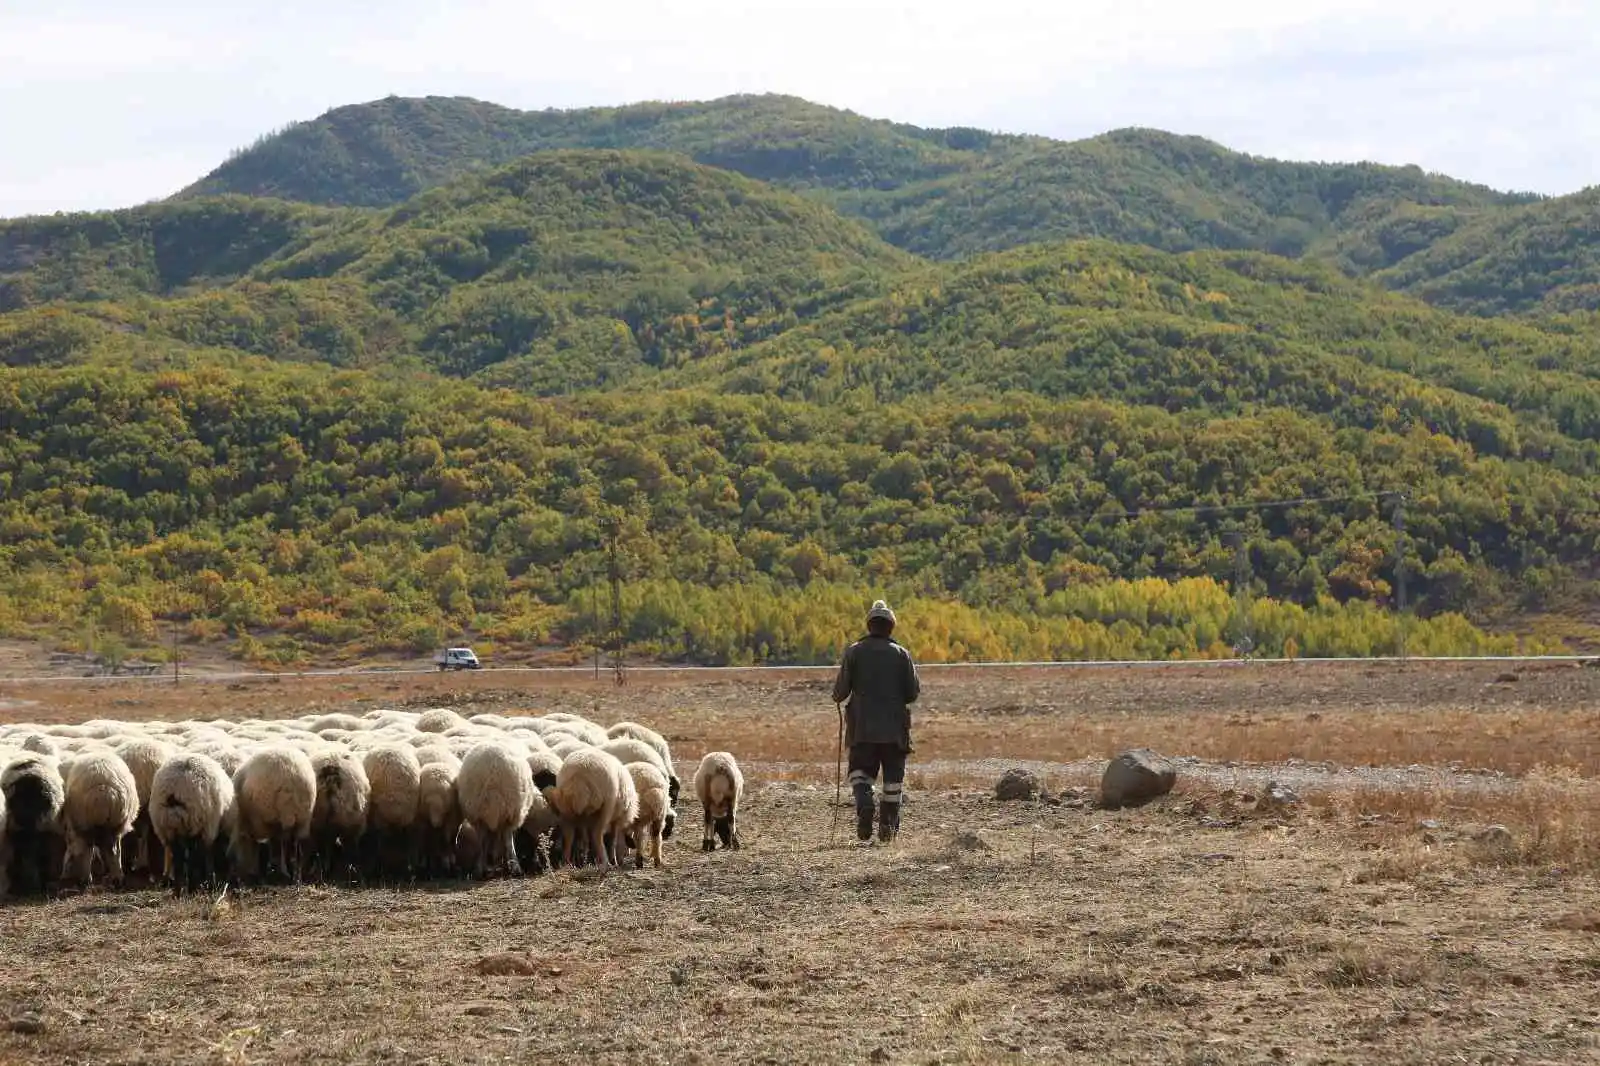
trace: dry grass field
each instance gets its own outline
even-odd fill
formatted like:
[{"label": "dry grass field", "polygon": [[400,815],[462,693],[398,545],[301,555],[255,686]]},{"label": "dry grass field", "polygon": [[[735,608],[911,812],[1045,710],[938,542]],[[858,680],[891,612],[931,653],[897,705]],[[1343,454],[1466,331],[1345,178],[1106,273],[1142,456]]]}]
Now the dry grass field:
[{"label": "dry grass field", "polygon": [[[381,706],[560,709],[653,723],[671,739],[682,772],[711,747],[738,754],[749,782],[741,851],[702,855],[692,794],[663,869],[392,890],[271,889],[175,903],[153,891],[97,894],[0,908],[0,1063],[513,1062],[1252,1062],[1574,1062],[1600,1059],[1600,670],[1569,665],[1335,665],[926,672],[902,838],[891,847],[854,847],[848,812],[833,809],[835,720],[824,673],[633,674],[624,688],[572,674],[287,679],[228,683],[0,684],[3,720],[271,716]],[[1072,787],[1093,785],[1106,755],[1138,744],[1181,758],[1177,791],[1138,811],[1099,811]],[[1000,803],[991,783],[1012,764],[1039,770],[1062,803]],[[1259,809],[1269,779],[1292,786],[1301,801],[1285,810]]]}]

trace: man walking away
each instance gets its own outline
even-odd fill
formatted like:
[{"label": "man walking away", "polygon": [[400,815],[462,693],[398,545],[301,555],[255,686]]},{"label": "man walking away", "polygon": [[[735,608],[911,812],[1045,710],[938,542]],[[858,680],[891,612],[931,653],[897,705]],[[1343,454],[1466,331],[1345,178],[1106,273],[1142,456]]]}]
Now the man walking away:
[{"label": "man walking away", "polygon": [[849,748],[849,776],[858,816],[858,840],[871,841],[874,813],[874,783],[881,770],[883,783],[882,803],[878,818],[878,839],[885,844],[893,840],[898,830],[907,755],[911,750],[909,705],[918,699],[921,684],[910,652],[891,638],[897,620],[894,613],[882,599],[873,603],[867,617],[868,634],[846,648],[832,693],[835,704],[846,703],[846,743]]}]

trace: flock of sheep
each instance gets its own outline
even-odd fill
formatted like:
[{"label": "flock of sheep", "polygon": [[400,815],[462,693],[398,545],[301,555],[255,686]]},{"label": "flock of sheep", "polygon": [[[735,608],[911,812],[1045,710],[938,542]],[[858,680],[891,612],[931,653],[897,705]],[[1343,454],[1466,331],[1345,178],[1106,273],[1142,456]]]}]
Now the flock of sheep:
[{"label": "flock of sheep", "polygon": [[[361,716],[340,713],[278,721],[90,722],[79,725],[0,725],[0,895],[49,892],[57,883],[122,885],[125,874],[141,871],[170,883],[175,893],[225,882],[416,878],[542,871],[557,863],[599,866],[661,864],[661,841],[672,833],[680,787],[667,741],[648,727],[627,721],[605,728],[574,714],[462,716],[446,707],[419,712],[376,710]],[[736,816],[744,780],[732,754],[711,751],[700,763],[692,783],[704,811],[703,850],[740,847]]]}]

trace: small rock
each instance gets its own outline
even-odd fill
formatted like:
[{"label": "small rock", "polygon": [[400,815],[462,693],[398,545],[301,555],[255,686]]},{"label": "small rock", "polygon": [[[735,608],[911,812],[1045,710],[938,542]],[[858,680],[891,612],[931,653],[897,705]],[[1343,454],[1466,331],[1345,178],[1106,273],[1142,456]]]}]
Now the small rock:
[{"label": "small rock", "polygon": [[868,1056],[869,1061],[876,1063],[884,1063],[889,1061],[891,1055],[881,1046],[873,1049]]},{"label": "small rock", "polygon": [[1514,683],[1520,681],[1520,675],[1514,672],[1504,672],[1497,675],[1495,679],[1496,683]]},{"label": "small rock", "polygon": [[1299,805],[1300,799],[1294,791],[1274,781],[1268,783],[1256,805],[1257,810],[1285,811]]},{"label": "small rock", "polygon": [[488,1016],[496,1013],[498,1008],[492,1004],[479,1003],[470,1005],[465,1008],[463,1013],[468,1016],[479,1017]]},{"label": "small rock", "polygon": [[1436,831],[1442,828],[1442,824],[1436,819],[1423,819],[1418,822],[1418,827],[1425,830]]},{"label": "small rock", "polygon": [[1473,840],[1476,845],[1484,850],[1499,853],[1505,853],[1514,850],[1516,842],[1514,836],[1505,826],[1496,824],[1488,826],[1473,835]]},{"label": "small rock", "polygon": [[1038,797],[1042,789],[1042,783],[1036,773],[1022,768],[1011,768],[1004,772],[995,787],[995,798],[1000,801],[1033,800]]},{"label": "small rock", "polygon": [[538,967],[527,957],[511,953],[502,953],[481,958],[470,966],[477,973],[484,976],[535,976],[538,972]]},{"label": "small rock", "polygon": [[46,1026],[41,1015],[30,1012],[12,1018],[7,1022],[6,1027],[9,1031],[22,1034],[35,1035],[45,1032]]},{"label": "small rock", "polygon": [[1121,753],[1109,762],[1102,777],[1100,804],[1110,809],[1140,805],[1170,792],[1176,782],[1177,770],[1169,760],[1150,749],[1132,749]]},{"label": "small rock", "polygon": [[961,833],[954,837],[951,843],[952,847],[959,850],[972,851],[990,851],[990,846],[975,833],[969,831]]}]

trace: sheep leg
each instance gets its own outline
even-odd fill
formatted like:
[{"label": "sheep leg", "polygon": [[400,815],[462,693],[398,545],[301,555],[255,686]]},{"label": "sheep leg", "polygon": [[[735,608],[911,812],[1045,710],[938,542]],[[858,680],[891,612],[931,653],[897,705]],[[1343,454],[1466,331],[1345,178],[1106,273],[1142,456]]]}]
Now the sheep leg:
[{"label": "sheep leg", "polygon": [[124,879],[123,862],[122,836],[112,830],[109,834],[109,844],[106,853],[107,879],[110,885],[116,888],[122,887]]},{"label": "sheep leg", "polygon": [[573,863],[573,844],[577,828],[575,822],[564,821],[561,828],[562,834],[562,857],[564,864],[570,867]]},{"label": "sheep leg", "polygon": [[605,828],[597,818],[594,822],[590,832],[590,839],[594,865],[605,868],[610,866],[605,837]]},{"label": "sheep leg", "polygon": [[707,806],[703,809],[704,825],[702,848],[703,852],[711,852],[715,850],[714,821],[711,809]]},{"label": "sheep leg", "polygon": [[659,869],[662,865],[662,842],[665,832],[662,823],[656,822],[650,826],[650,842],[653,866]]},{"label": "sheep leg", "polygon": [[508,876],[521,877],[523,873],[515,845],[514,830],[508,829],[501,833],[501,847],[505,854],[505,865]]}]

